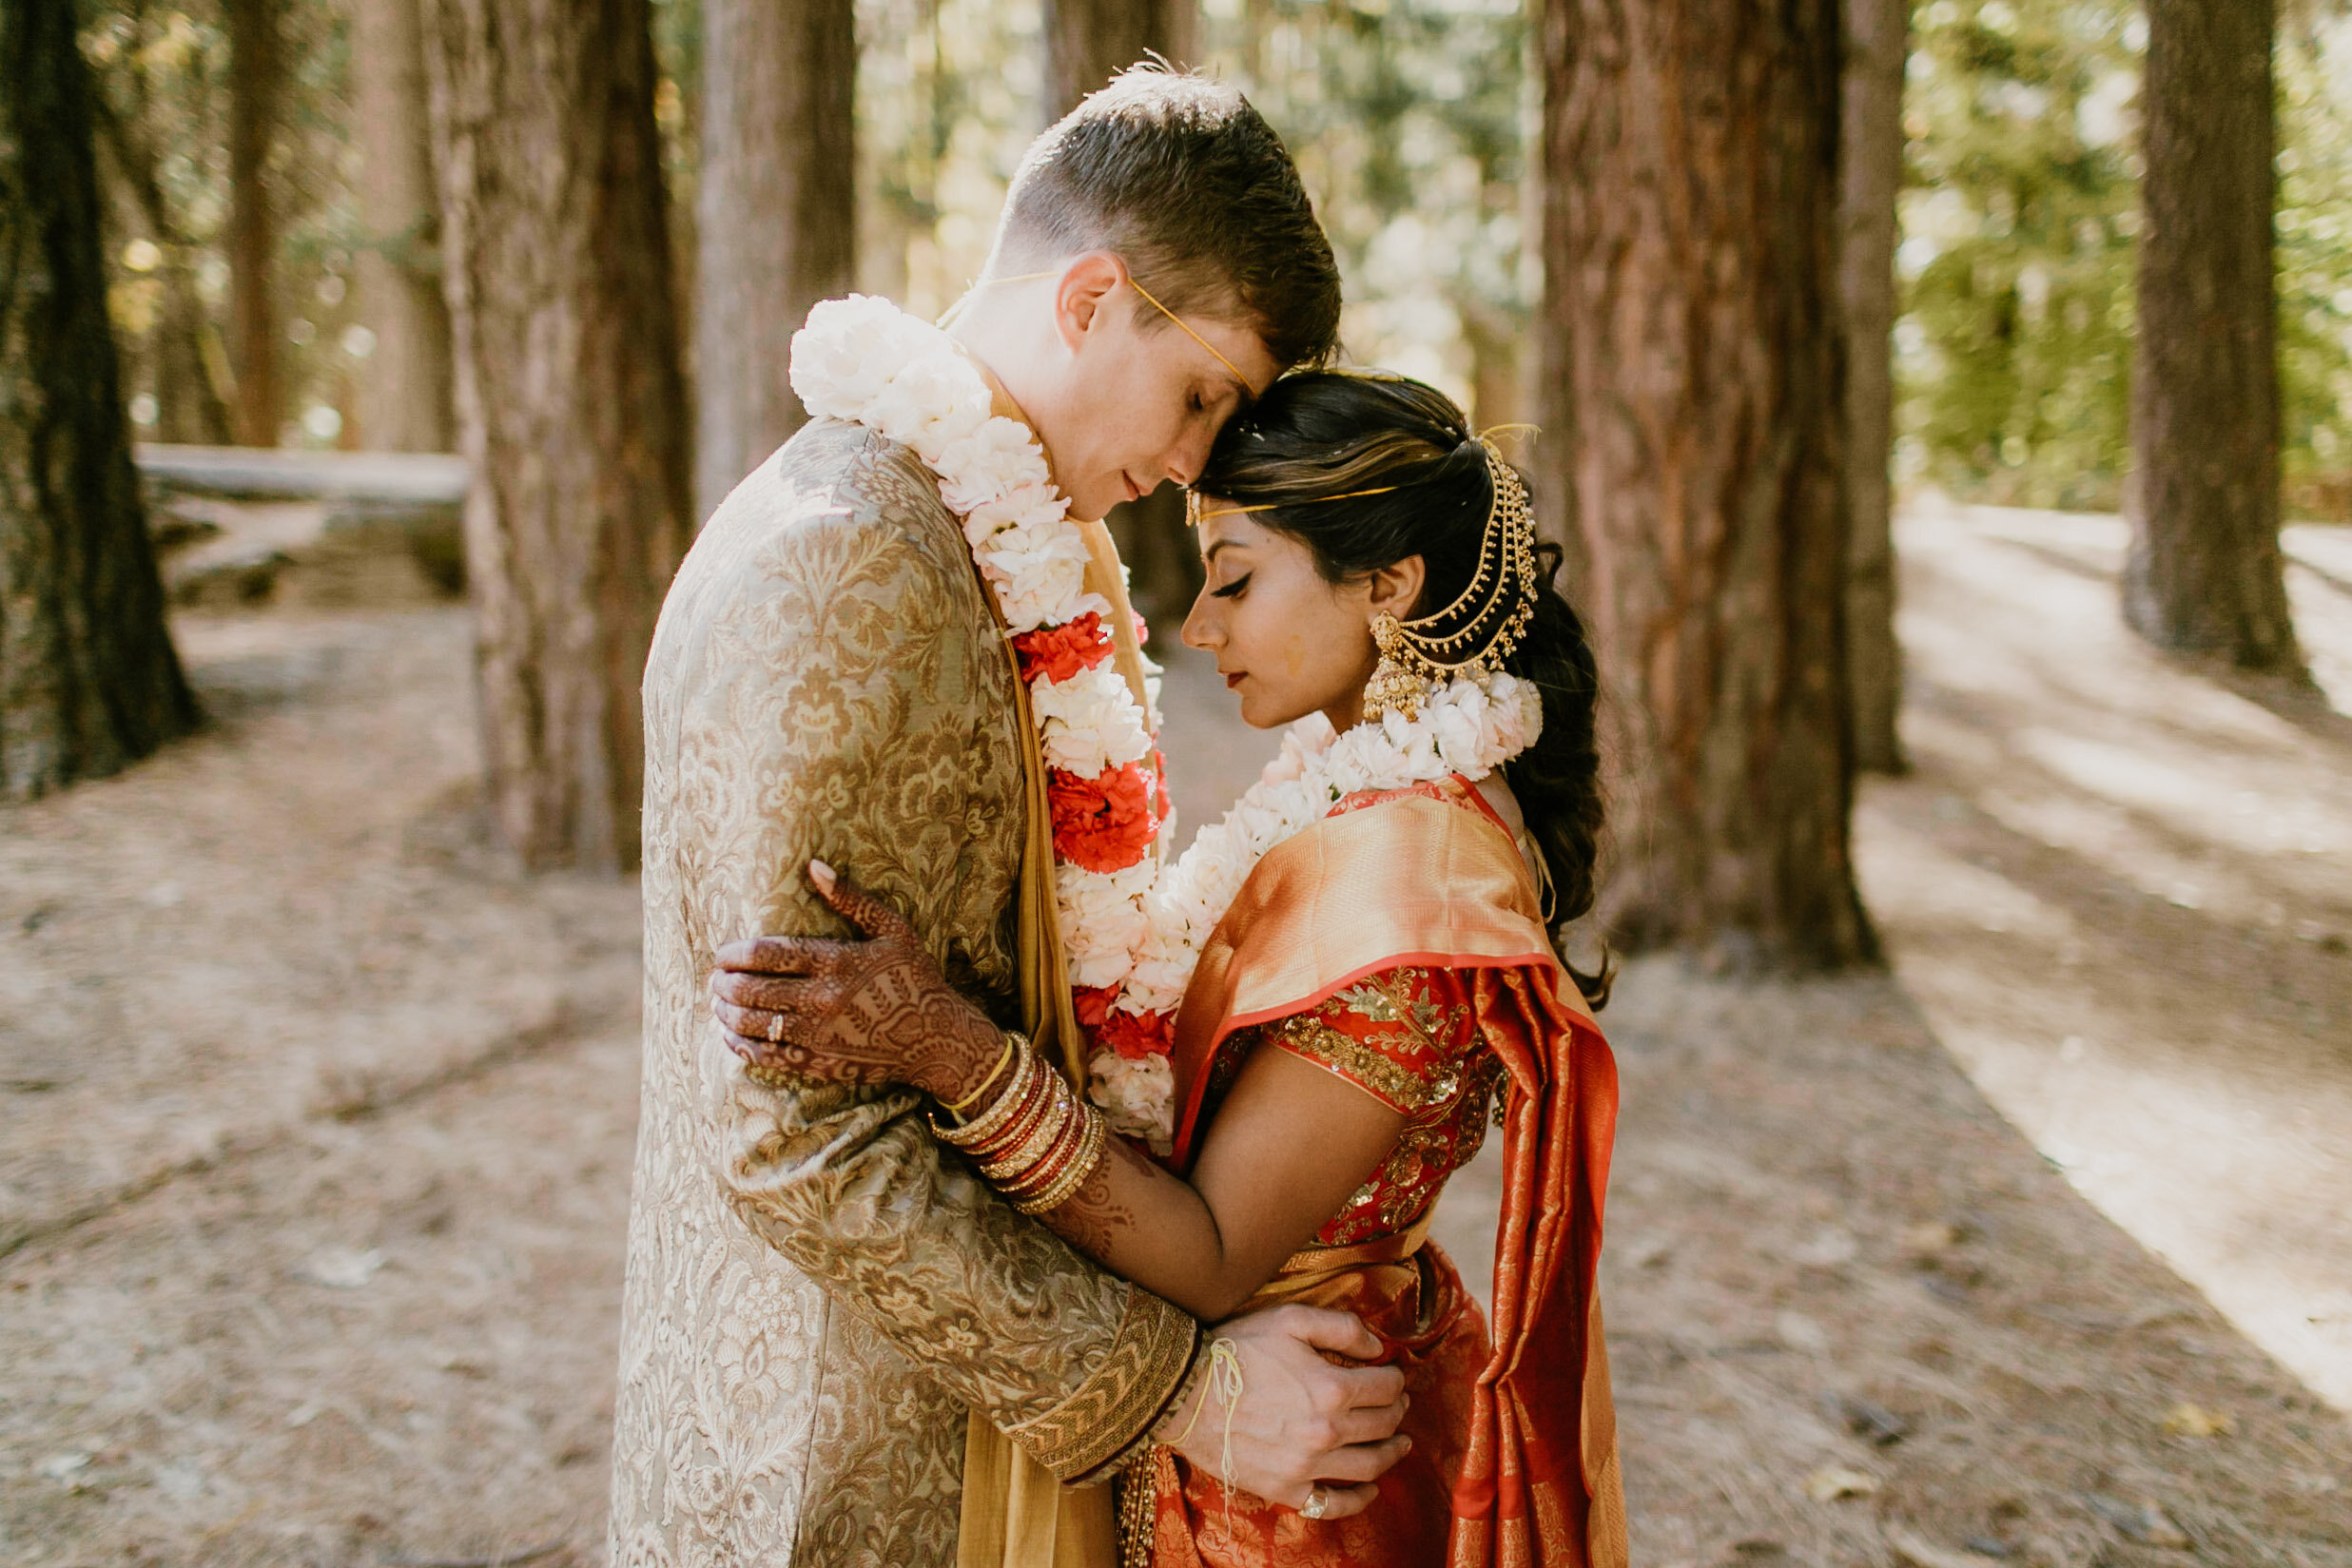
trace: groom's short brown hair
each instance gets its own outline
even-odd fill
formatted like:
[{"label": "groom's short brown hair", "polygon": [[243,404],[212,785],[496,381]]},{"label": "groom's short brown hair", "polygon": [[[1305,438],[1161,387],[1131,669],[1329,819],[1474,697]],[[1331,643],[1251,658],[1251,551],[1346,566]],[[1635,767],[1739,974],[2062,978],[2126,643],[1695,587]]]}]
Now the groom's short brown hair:
[{"label": "groom's short brown hair", "polygon": [[1235,301],[1279,364],[1321,364],[1336,348],[1341,288],[1336,264],[1293,161],[1273,129],[1236,88],[1209,77],[1141,65],[1122,73],[1041,134],[1029,148],[1012,181],[988,273],[1007,277],[1088,250],[1118,252],[1140,283],[1172,311],[1228,312]]}]

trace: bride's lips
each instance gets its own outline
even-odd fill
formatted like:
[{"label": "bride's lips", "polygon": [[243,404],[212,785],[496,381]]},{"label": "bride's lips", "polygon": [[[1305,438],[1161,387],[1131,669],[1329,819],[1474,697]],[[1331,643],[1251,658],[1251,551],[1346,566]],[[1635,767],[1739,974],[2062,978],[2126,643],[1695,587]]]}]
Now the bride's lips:
[{"label": "bride's lips", "polygon": [[1246,672],[1236,672],[1225,673],[1224,680],[1229,689],[1235,688],[1246,677]]}]

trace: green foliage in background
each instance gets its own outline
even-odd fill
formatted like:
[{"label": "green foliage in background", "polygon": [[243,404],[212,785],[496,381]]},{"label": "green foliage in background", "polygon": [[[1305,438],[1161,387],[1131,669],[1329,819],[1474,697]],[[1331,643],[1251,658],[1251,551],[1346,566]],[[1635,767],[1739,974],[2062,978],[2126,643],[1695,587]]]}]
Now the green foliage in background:
[{"label": "green foliage in background", "polygon": [[2287,515],[2352,522],[2352,16],[2290,26],[2277,55],[2280,109],[2279,354],[2283,399],[2283,464]]},{"label": "green foliage in background", "polygon": [[[2128,397],[2137,199],[2136,105],[2144,28],[2136,8],[2112,0],[1933,0],[1917,11],[1905,113],[1909,148],[1900,253],[1905,315],[1897,329],[1899,474],[1969,498],[2002,504],[2112,511],[2128,461]],[[2280,353],[2284,409],[2283,455],[2290,515],[2352,516],[2352,28],[2341,21],[2290,27],[2280,44]]]},{"label": "green foliage in background", "polygon": [[1896,330],[1903,474],[1987,502],[2081,509],[2113,508],[2126,453],[2135,194],[2127,108],[2139,76],[2128,8],[2112,0],[1934,0],[1918,10],[1906,95],[1907,166],[1900,250],[1904,316]]},{"label": "green foliage in background", "polygon": [[[1917,9],[1905,121],[1898,474],[1974,499],[2069,508],[2113,508],[2128,460],[2140,18],[2128,0],[1928,0]],[[1204,0],[1197,62],[1243,85],[1293,146],[1343,263],[1350,355],[1434,380],[1492,423],[1518,417],[1536,269],[1526,255],[1526,146],[1537,108],[1520,0]],[[979,269],[1007,178],[1041,119],[1038,0],[860,0],[859,107],[861,285],[936,315]],[[100,144],[111,202],[114,315],[124,337],[134,421],[152,435],[164,401],[203,395],[165,374],[165,339],[177,333],[224,397],[227,46],[216,0],[87,0],[84,41],[115,127]],[[2280,339],[2288,513],[2352,519],[2352,18],[2323,0],[2287,9],[2280,44]],[[370,242],[356,214],[347,7],[339,0],[285,0],[286,125],[269,172],[282,232],[279,280],[292,443],[346,440],[354,388],[372,345],[350,299],[353,256]],[[654,0],[659,93],[684,300],[691,300],[701,0]]]},{"label": "green foliage in background", "polygon": [[[193,334],[214,395],[225,398],[232,385],[220,333],[227,312],[230,269],[221,244],[230,204],[227,149],[229,45],[217,5],[84,0],[83,45],[108,120],[98,135],[99,167],[109,197],[110,306],[125,354],[126,387],[136,436],[154,439],[165,397],[199,397],[203,392],[171,382],[163,373],[165,333]],[[285,338],[280,349],[289,424],[281,439],[293,445],[333,446],[350,416],[353,383],[374,343],[357,321],[352,292],[354,251],[364,243],[352,187],[357,164],[350,129],[347,8],[322,0],[289,0],[282,11],[283,82],[280,133],[266,172],[281,236],[275,289]],[[204,311],[195,320],[177,320],[167,307],[166,282],[176,269],[191,279]],[[149,182],[158,200],[151,206],[139,193]]]},{"label": "green foliage in background", "polygon": [[1527,29],[1517,0],[1211,0],[1203,11],[1204,63],[1241,85],[1291,145],[1340,261],[1349,302],[1342,334],[1351,358],[1421,377],[1448,389],[1488,423],[1518,417],[1522,342],[1538,283],[1522,257],[1525,149],[1537,105],[1522,64]]}]

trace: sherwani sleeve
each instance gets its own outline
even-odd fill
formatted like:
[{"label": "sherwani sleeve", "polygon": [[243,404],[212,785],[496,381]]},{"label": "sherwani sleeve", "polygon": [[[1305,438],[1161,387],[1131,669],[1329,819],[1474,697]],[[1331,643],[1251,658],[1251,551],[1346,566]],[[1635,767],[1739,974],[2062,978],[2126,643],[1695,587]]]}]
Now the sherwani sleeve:
[{"label": "sherwani sleeve", "polygon": [[[715,602],[671,606],[701,642],[681,651],[675,845],[700,967],[720,943],[753,933],[846,935],[806,884],[806,861],[822,856],[905,913],[951,978],[969,990],[1001,990],[1010,974],[1004,925],[1024,831],[1010,670],[960,534],[923,474],[897,474],[888,466],[777,528],[748,528],[737,570],[716,574]],[[903,1089],[861,1090],[745,1071],[706,1014],[695,1028],[706,1101],[720,1129],[718,1182],[744,1224],[1062,1480],[1088,1476],[1130,1447],[1174,1393],[1193,1357],[1198,1326],[1172,1306],[1093,1266],[1042,1227],[1019,1215],[928,1132],[921,1095]]]}]

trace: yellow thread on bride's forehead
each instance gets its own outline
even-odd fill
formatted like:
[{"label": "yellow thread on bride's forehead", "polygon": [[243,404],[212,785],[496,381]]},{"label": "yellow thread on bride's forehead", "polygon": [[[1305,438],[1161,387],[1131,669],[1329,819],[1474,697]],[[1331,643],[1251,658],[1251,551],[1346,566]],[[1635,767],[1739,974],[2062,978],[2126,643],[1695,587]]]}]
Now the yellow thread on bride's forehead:
[{"label": "yellow thread on bride's forehead", "polygon": [[[1218,361],[1237,381],[1246,395],[1254,398],[1257,394],[1250,378],[1228,358],[1175,313],[1159,301],[1130,275],[1125,281],[1136,293],[1192,339]],[[1041,271],[984,280],[973,285],[973,289],[1061,276],[1059,271]],[[943,325],[960,312],[962,300],[959,306],[943,319]]]}]

